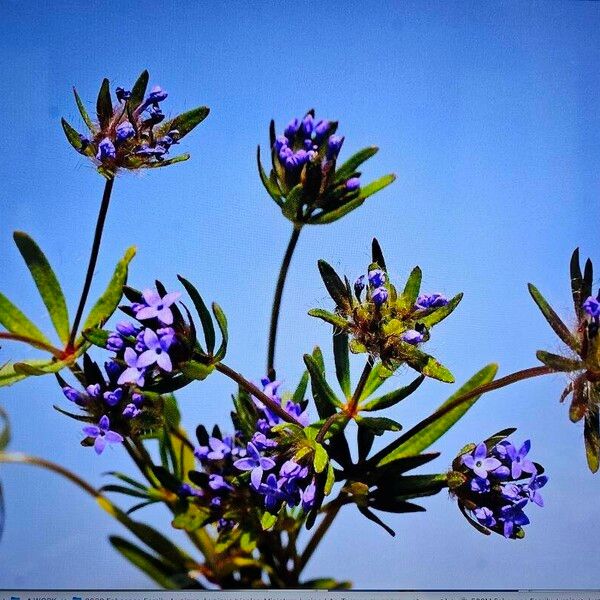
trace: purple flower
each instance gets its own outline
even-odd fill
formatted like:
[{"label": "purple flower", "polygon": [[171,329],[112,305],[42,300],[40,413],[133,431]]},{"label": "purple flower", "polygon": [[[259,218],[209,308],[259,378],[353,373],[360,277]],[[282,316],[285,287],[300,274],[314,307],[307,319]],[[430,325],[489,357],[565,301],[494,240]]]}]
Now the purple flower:
[{"label": "purple flower", "polygon": [[515,530],[515,526],[519,527],[530,523],[530,521],[523,511],[523,507],[527,504],[527,499],[524,499],[515,504],[504,506],[501,510],[501,515],[499,519],[504,522],[503,533],[506,538],[511,538]]},{"label": "purple flower", "polygon": [[354,291],[357,298],[360,299],[360,296],[362,292],[365,287],[365,275],[360,275],[362,276],[358,277],[354,284]]},{"label": "purple flower", "polygon": [[203,497],[203,491],[193,487],[186,483],[182,483],[178,491],[178,495],[183,498],[192,497]]},{"label": "purple flower", "polygon": [[124,121],[116,127],[116,138],[118,142],[124,141],[134,136],[135,136],[135,130],[132,124],[128,121]]},{"label": "purple flower", "polygon": [[314,503],[316,492],[316,486],[314,480],[304,489],[301,499],[303,511],[307,512],[311,510],[314,505]]},{"label": "purple flower", "polygon": [[118,433],[110,430],[110,422],[108,417],[104,414],[97,425],[92,425],[82,428],[87,437],[95,438],[94,447],[95,451],[99,455],[103,452],[107,444],[123,443],[123,437]]},{"label": "purple flower", "polygon": [[424,334],[414,329],[411,329],[406,331],[402,334],[401,339],[405,342],[414,345],[423,342],[424,338]]},{"label": "purple flower", "polygon": [[96,159],[101,161],[107,159],[115,159],[116,155],[116,150],[114,145],[112,141],[108,138],[104,138],[99,144]]},{"label": "purple flower", "polygon": [[133,403],[136,407],[140,407],[143,403],[144,398],[142,394],[138,393],[134,393],[131,395],[131,399]]},{"label": "purple flower", "polygon": [[444,306],[448,304],[448,299],[443,295],[439,293],[434,293],[432,294],[427,294],[419,296],[416,302],[415,307],[419,309],[423,309],[436,308]]},{"label": "purple flower", "polygon": [[112,352],[119,352],[123,348],[124,344],[123,340],[117,332],[112,332],[107,339],[106,346],[107,349]]},{"label": "purple flower", "polygon": [[211,460],[221,460],[231,453],[231,447],[223,442],[223,441],[215,437],[209,437],[209,444],[210,450],[207,454],[207,458]]},{"label": "purple flower", "polygon": [[595,318],[600,317],[600,300],[590,295],[584,302],[582,306],[583,310],[590,316]]},{"label": "purple flower", "polygon": [[147,104],[155,103],[155,104],[165,100],[168,96],[167,92],[164,91],[161,87],[157,85],[152,88],[145,102]]},{"label": "purple flower", "polygon": [[314,128],[313,136],[318,139],[323,137],[327,132],[330,126],[330,122],[326,120],[319,120]]},{"label": "purple flower", "polygon": [[100,384],[96,383],[96,384],[87,385],[86,390],[89,396],[93,398],[98,398],[101,394],[101,389],[102,389]]},{"label": "purple flower", "polygon": [[472,491],[479,493],[486,493],[490,491],[490,481],[487,479],[479,477],[476,477],[471,480],[470,486]]},{"label": "purple flower", "polygon": [[274,148],[279,154],[279,152],[283,147],[287,147],[289,143],[289,141],[287,137],[283,135],[279,135],[281,136],[277,136],[274,144]]},{"label": "purple flower", "polygon": [[103,395],[104,400],[109,406],[113,407],[118,404],[121,400],[123,395],[123,391],[121,388],[117,388],[112,391],[106,391]]},{"label": "purple flower", "polygon": [[384,286],[379,287],[372,292],[371,297],[372,301],[374,302],[376,306],[380,306],[387,301],[388,297],[388,291]]},{"label": "purple flower", "polygon": [[515,501],[521,498],[522,494],[522,487],[515,483],[505,483],[501,488],[501,492],[503,497],[508,500]]},{"label": "purple flower", "polygon": [[159,338],[153,330],[146,328],[144,332],[144,342],[148,350],[145,351],[138,357],[136,365],[137,369],[148,367],[156,363],[161,369],[167,372],[172,372],[172,362],[168,352],[170,346],[173,338],[169,336]]},{"label": "purple flower", "polygon": [[284,135],[288,138],[290,139],[294,137],[298,130],[300,126],[300,121],[296,118],[295,118],[287,125],[284,131]]},{"label": "purple flower", "polygon": [[507,456],[511,463],[511,474],[514,479],[518,479],[521,475],[523,471],[530,474],[535,474],[537,470],[533,462],[526,458],[531,446],[530,440],[526,440],[518,451],[515,446],[511,445],[506,447]]},{"label": "purple flower", "polygon": [[296,419],[302,426],[306,427],[309,423],[309,419],[307,411],[302,411],[301,405],[288,400],[284,408],[287,413],[296,418]]},{"label": "purple flower", "polygon": [[369,271],[368,276],[369,282],[372,288],[378,288],[384,285],[386,281],[386,275],[384,271],[380,269],[374,269]]},{"label": "purple flower", "polygon": [[275,467],[275,462],[270,458],[261,456],[255,445],[250,441],[247,446],[247,457],[239,459],[234,462],[234,466],[240,470],[245,471],[251,471],[251,481],[254,488],[257,490],[261,482],[264,470],[265,472]]},{"label": "purple flower", "polygon": [[121,373],[121,368],[119,364],[112,360],[104,363],[105,370],[108,376],[111,381],[115,380]]},{"label": "purple flower", "polygon": [[327,159],[332,160],[336,159],[342,146],[344,141],[344,137],[342,137],[335,135],[331,135],[328,140],[327,153]]},{"label": "purple flower", "polygon": [[127,419],[133,419],[140,415],[141,414],[141,410],[134,405],[136,404],[130,403],[125,408],[122,413],[122,416]]},{"label": "purple flower", "polygon": [[218,474],[211,474],[209,477],[209,487],[215,491],[226,490],[230,490],[230,491],[234,489],[232,485],[231,485],[224,479],[222,475]]},{"label": "purple flower", "polygon": [[87,402],[87,398],[80,392],[74,388],[66,386],[62,388],[63,393],[68,400],[75,403],[79,406],[86,406]]},{"label": "purple flower", "polygon": [[225,530],[228,530],[233,528],[236,522],[231,519],[220,518],[217,522],[217,530],[219,533]]},{"label": "purple flower", "polygon": [[127,367],[121,374],[116,382],[120,385],[127,383],[135,384],[141,387],[144,385],[145,379],[145,371],[138,367],[138,356],[134,350],[129,347],[125,349],[124,357]]},{"label": "purple flower", "polygon": [[280,489],[280,485],[275,475],[272,473],[267,476],[265,483],[260,483],[257,487],[258,492],[265,496],[265,506],[269,511],[273,512],[279,502],[286,499],[285,493]]},{"label": "purple flower", "polygon": [[182,295],[178,292],[167,293],[163,298],[154,290],[148,289],[143,292],[143,296],[146,306],[140,309],[136,314],[137,320],[144,320],[154,318],[158,318],[164,325],[171,325],[173,322],[173,313],[169,307]]},{"label": "purple flower", "polygon": [[116,95],[118,101],[121,102],[128,100],[131,96],[131,91],[127,90],[126,90],[122,87],[117,87],[115,91]]},{"label": "purple flower", "polygon": [[276,447],[278,443],[274,440],[266,437],[264,433],[256,432],[253,436],[251,441],[259,450],[263,450],[270,447]]},{"label": "purple flower", "polygon": [[122,335],[127,336],[135,336],[138,334],[139,330],[133,323],[125,321],[126,322],[121,322],[116,325],[117,332]]},{"label": "purple flower", "polygon": [[544,505],[543,499],[538,490],[545,486],[548,480],[548,476],[542,475],[536,476],[534,475],[530,481],[523,487],[523,491],[530,500],[542,508]]},{"label": "purple flower", "polygon": [[314,126],[314,120],[312,115],[308,113],[304,118],[302,122],[302,127],[303,131],[306,136],[310,136],[313,130]]},{"label": "purple flower", "polygon": [[495,458],[487,457],[487,446],[482,442],[477,446],[472,454],[463,455],[462,461],[465,466],[470,469],[479,477],[486,480],[489,471],[493,471],[501,465],[500,461]]},{"label": "purple flower", "polygon": [[494,518],[492,510],[486,507],[481,507],[476,509],[472,512],[480,524],[489,527],[493,527],[496,523],[496,519]]},{"label": "purple flower", "polygon": [[349,179],[346,181],[346,189],[349,191],[354,191],[360,188],[360,180],[358,177],[354,177]]}]

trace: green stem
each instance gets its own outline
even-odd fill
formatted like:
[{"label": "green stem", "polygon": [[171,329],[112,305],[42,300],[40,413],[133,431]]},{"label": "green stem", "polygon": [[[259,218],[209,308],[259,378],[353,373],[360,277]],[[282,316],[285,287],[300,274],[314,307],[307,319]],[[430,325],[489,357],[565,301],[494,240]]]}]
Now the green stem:
[{"label": "green stem", "polygon": [[544,375],[555,373],[556,371],[546,366],[540,366],[526,369],[519,371],[477,387],[470,391],[457,397],[451,402],[439,409],[420,422],[393,442],[369,459],[368,464],[375,464],[390,452],[440,418],[458,407],[464,402],[491,391],[502,388],[519,381]]},{"label": "green stem", "polygon": [[110,178],[106,182],[99,212],[96,225],[94,237],[84,285],[67,346],[67,351],[72,351],[74,347],[75,338],[77,334],[91,285],[98,256],[104,227],[114,183],[114,178]]},{"label": "green stem", "polygon": [[37,457],[17,452],[10,453],[0,452],[0,463],[22,464],[26,464],[40,467],[61,475],[82,489],[94,498],[102,498],[103,496],[100,492],[74,473],[63,467],[57,464],[39,457]]},{"label": "green stem", "polygon": [[35,348],[43,350],[48,352],[56,358],[62,358],[63,354],[62,350],[60,350],[50,345],[28,336],[5,332],[0,332],[0,339],[15,341],[26,343]]},{"label": "green stem", "polygon": [[275,291],[272,308],[269,334],[267,367],[267,373],[272,382],[276,379],[276,372],[274,366],[274,361],[278,323],[282,297],[283,292],[287,275],[292,257],[301,232],[302,224],[295,224],[280,269]]},{"label": "green stem", "polygon": [[215,365],[215,369],[230,378],[249,393],[254,396],[268,407],[273,412],[287,422],[295,424],[302,427],[301,423],[284,409],[281,405],[273,400],[252,383],[246,379],[240,374],[223,363],[220,362]]}]

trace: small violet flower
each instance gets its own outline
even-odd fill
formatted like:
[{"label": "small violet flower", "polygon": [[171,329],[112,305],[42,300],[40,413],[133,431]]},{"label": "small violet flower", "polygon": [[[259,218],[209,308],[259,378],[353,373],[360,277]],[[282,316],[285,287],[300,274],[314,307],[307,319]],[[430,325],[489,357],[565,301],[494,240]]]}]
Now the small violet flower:
[{"label": "small violet flower", "polygon": [[487,480],[488,472],[497,469],[501,464],[499,460],[491,457],[487,457],[487,446],[482,442],[477,446],[472,454],[467,454],[462,457],[462,461],[465,466],[470,469],[479,477]]},{"label": "small violet flower", "polygon": [[354,191],[360,188],[360,179],[357,177],[353,177],[355,178],[351,178],[346,181],[346,189],[350,191]]},{"label": "small violet flower", "polygon": [[488,527],[493,527],[496,523],[496,519],[494,518],[492,510],[486,507],[479,507],[481,508],[476,508],[473,512],[476,518],[479,522],[481,524]]},{"label": "small violet flower", "polygon": [[134,136],[135,136],[135,130],[132,124],[128,121],[124,121],[116,127],[116,138],[118,142],[122,142]]},{"label": "small violet flower", "polygon": [[104,138],[98,145],[98,151],[96,157],[97,160],[102,161],[108,159],[116,159],[116,150],[114,145],[112,141],[108,138]]},{"label": "small violet flower", "polygon": [[424,334],[414,329],[411,329],[406,331],[402,334],[401,339],[405,342],[414,345],[423,342],[424,338]]},{"label": "small violet flower", "polygon": [[370,285],[374,288],[378,288],[384,285],[386,281],[386,275],[384,271],[380,269],[374,269],[368,272],[368,277]]},{"label": "small violet flower", "polygon": [[255,445],[251,442],[248,442],[247,451],[248,456],[240,459],[234,462],[234,466],[240,470],[245,471],[251,471],[251,481],[254,488],[258,489],[261,482],[264,470],[265,472],[275,467],[275,462],[270,458],[261,456]]},{"label": "small violet flower", "polygon": [[448,304],[448,299],[443,295],[439,293],[434,293],[432,294],[427,294],[419,296],[416,302],[415,306],[419,309],[423,309],[436,308],[444,306]]},{"label": "small violet flower", "polygon": [[163,298],[154,290],[148,289],[143,292],[143,297],[146,305],[136,312],[136,319],[143,320],[156,318],[164,324],[170,326],[173,322],[173,313],[169,307],[182,295],[178,292],[167,293]]},{"label": "small violet flower", "polygon": [[144,332],[144,343],[148,349],[141,354],[138,358],[135,366],[139,369],[148,367],[156,363],[161,369],[167,372],[171,372],[173,367],[168,351],[173,341],[173,336],[164,336],[159,338],[153,330],[146,328]]},{"label": "small violet flower", "polygon": [[132,348],[129,347],[125,349],[124,357],[127,367],[120,375],[117,382],[120,385],[127,383],[135,384],[139,386],[143,386],[145,381],[145,374],[144,370],[138,367],[138,356]]},{"label": "small violet flower", "polygon": [[102,454],[107,444],[123,443],[123,437],[118,433],[110,430],[110,425],[109,418],[105,415],[101,417],[98,425],[92,425],[84,427],[83,431],[87,436],[95,439],[94,448],[98,455]]},{"label": "small violet flower", "polygon": [[376,306],[380,306],[386,302],[388,298],[388,290],[384,287],[378,287],[372,292],[371,297],[372,301],[374,302]]},{"label": "small violet flower", "polygon": [[518,450],[512,445],[506,447],[507,456],[511,463],[511,474],[514,480],[520,478],[523,471],[530,474],[535,474],[537,470],[533,462],[526,458],[531,446],[530,440],[526,440],[519,450]]},{"label": "small violet flower", "polygon": [[131,403],[125,407],[125,408],[122,413],[122,416],[127,419],[133,419],[137,417],[141,412],[141,411],[135,404]]},{"label": "small violet flower", "polygon": [[501,510],[501,514],[500,519],[503,523],[503,533],[505,537],[510,538],[514,532],[515,526],[521,526],[529,524],[530,521],[523,511],[524,506],[527,504],[527,499],[524,499],[515,504],[504,506]]},{"label": "small violet flower", "polygon": [[600,300],[590,295],[584,302],[582,306],[583,310],[591,317],[596,318],[600,317]]}]

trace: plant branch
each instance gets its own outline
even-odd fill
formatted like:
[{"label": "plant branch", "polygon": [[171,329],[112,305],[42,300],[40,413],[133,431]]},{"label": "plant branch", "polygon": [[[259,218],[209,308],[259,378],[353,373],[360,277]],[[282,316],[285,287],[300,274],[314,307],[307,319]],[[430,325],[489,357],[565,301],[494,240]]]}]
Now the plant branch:
[{"label": "plant branch", "polygon": [[280,269],[275,291],[272,308],[269,334],[267,367],[267,374],[271,381],[275,381],[276,375],[274,365],[275,349],[278,324],[281,302],[286,279],[290,264],[301,230],[302,225],[295,224]]},{"label": "plant branch", "polygon": [[435,421],[458,407],[464,402],[488,392],[505,387],[519,381],[544,375],[555,373],[556,371],[546,366],[540,366],[522,370],[482,385],[456,398],[427,417],[397,439],[368,460],[368,464],[375,464],[390,452],[421,431]]},{"label": "plant branch", "polygon": [[220,362],[215,365],[215,369],[228,377],[234,381],[249,393],[257,398],[273,412],[285,421],[302,427],[302,424],[290,414],[284,410],[282,406],[269,397],[251,382],[246,379],[240,374],[223,363]]},{"label": "plant branch", "polygon": [[6,339],[6,340],[22,342],[28,344],[33,347],[39,349],[44,350],[50,353],[56,358],[62,358],[63,354],[62,350],[28,336],[5,332],[0,332],[0,339]]},{"label": "plant branch", "polygon": [[67,346],[67,351],[72,351],[74,347],[74,343],[79,327],[91,285],[98,256],[105,222],[110,202],[111,195],[114,183],[114,178],[110,178],[106,182],[99,212],[96,225],[94,237],[84,285]]}]

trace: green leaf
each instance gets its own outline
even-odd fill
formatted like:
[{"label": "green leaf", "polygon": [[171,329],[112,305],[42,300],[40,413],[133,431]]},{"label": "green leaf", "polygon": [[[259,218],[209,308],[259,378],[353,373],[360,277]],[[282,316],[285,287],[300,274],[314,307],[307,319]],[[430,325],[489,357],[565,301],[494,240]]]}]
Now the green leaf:
[{"label": "green leaf", "polygon": [[359,400],[367,399],[371,395],[393,374],[393,371],[384,366],[380,361],[373,368],[370,372]]},{"label": "green leaf", "polygon": [[399,458],[418,454],[430,446],[455,424],[481,396],[477,396],[463,401],[450,410],[445,410],[462,396],[481,386],[493,380],[498,370],[497,364],[489,364],[478,372],[444,402],[432,415],[410,430],[377,455],[378,465],[382,465]]},{"label": "green leaf", "polygon": [[96,110],[100,128],[103,129],[107,126],[113,114],[112,100],[110,94],[109,80],[105,78],[102,83],[99,92],[96,105]]},{"label": "green leaf", "polygon": [[17,335],[26,337],[43,345],[51,346],[51,344],[44,334],[13,304],[2,294],[0,294],[0,324],[6,328],[10,332]]},{"label": "green leaf", "polygon": [[420,375],[409,384],[379,397],[368,402],[359,408],[364,411],[370,411],[381,410],[393,406],[413,393],[421,384],[425,379],[424,375]]},{"label": "green leaf", "polygon": [[335,209],[327,211],[324,211],[308,220],[308,224],[315,225],[329,224],[338,220],[362,205],[364,203],[365,199],[361,197],[357,197],[347,202],[341,206]]},{"label": "green leaf", "polygon": [[91,132],[95,132],[95,127],[81,99],[75,87],[73,87],[73,91],[78,109],[82,118],[84,122]]},{"label": "green leaf", "polygon": [[183,285],[191,299],[198,314],[202,325],[205,340],[207,348],[208,354],[212,354],[215,346],[215,331],[213,321],[207,307],[197,289],[187,280],[180,275],[177,275],[178,279]]},{"label": "green leaf", "polygon": [[17,230],[13,235],[16,244],[30,271],[39,292],[51,318],[53,324],[62,342],[66,344],[69,338],[70,328],[66,302],[59,282],[46,257],[34,240],[25,233]]},{"label": "green leaf", "polygon": [[128,487],[116,484],[108,484],[101,487],[99,491],[105,492],[109,492],[118,493],[129,496],[140,498],[148,499],[148,495],[146,492]]},{"label": "green leaf", "polygon": [[128,270],[128,266],[135,255],[136,251],[135,247],[130,247],[126,252],[124,256],[117,264],[112,278],[103,294],[98,300],[90,312],[82,328],[84,330],[103,326],[104,324],[117,309],[123,293],[123,286],[127,283]]},{"label": "green leaf", "polygon": [[186,511],[177,515],[172,522],[172,526],[177,529],[182,529],[189,532],[192,532],[197,530],[204,526],[210,519],[210,510],[206,507],[200,507],[194,504],[189,504]]},{"label": "green leaf", "polygon": [[309,375],[308,371],[304,371],[300,381],[293,395],[292,400],[295,404],[298,404],[304,400],[309,380]]},{"label": "green leaf", "polygon": [[8,445],[10,441],[11,434],[10,433],[10,426],[7,413],[0,406],[0,451],[4,451]]},{"label": "green leaf", "polygon": [[311,378],[312,390],[314,399],[317,409],[320,418],[327,418],[335,413],[336,407],[340,407],[342,404],[333,391],[327,382],[321,369],[313,357],[306,353],[303,358]]},{"label": "green leaf", "polygon": [[585,368],[584,363],[579,360],[568,358],[548,352],[540,350],[541,351],[536,352],[536,357],[543,363],[556,371],[569,372],[580,370]]},{"label": "green leaf", "polygon": [[365,186],[360,188],[359,198],[364,200],[365,199],[386,187],[395,181],[396,175],[392,174],[388,174],[370,183]]},{"label": "green leaf", "polygon": [[149,74],[147,70],[144,70],[139,77],[132,88],[130,97],[128,103],[132,110],[134,110],[143,102],[147,87],[149,79]]},{"label": "green leaf", "polygon": [[403,293],[403,300],[407,308],[414,306],[419,294],[422,277],[422,271],[417,265],[411,272],[405,286]]},{"label": "green leaf", "polygon": [[91,344],[98,347],[105,349],[110,332],[106,330],[97,328],[93,328],[88,330],[84,330],[82,334],[85,340],[86,340]]},{"label": "green leaf", "polygon": [[347,399],[351,394],[350,367],[348,345],[348,335],[343,332],[339,333],[334,333],[333,338],[333,345],[336,374],[340,387]]},{"label": "green leaf", "polygon": [[528,286],[529,291],[532,297],[540,309],[543,315],[559,338],[572,349],[576,352],[580,352],[580,345],[579,340],[577,340],[534,285],[530,283]]},{"label": "green leaf", "polygon": [[581,317],[581,310],[582,302],[586,299],[582,297],[583,278],[580,266],[579,248],[576,248],[572,255],[570,263],[570,272],[572,293],[575,311],[579,318]]},{"label": "green leaf", "polygon": [[272,514],[266,511],[262,516],[261,521],[261,526],[263,531],[267,531],[273,528],[277,520],[277,515]]},{"label": "green leaf", "polygon": [[343,281],[340,278],[332,267],[325,260],[318,260],[318,267],[324,283],[330,295],[338,307],[348,309],[351,307],[350,300],[347,295],[347,291]]},{"label": "green leaf", "polygon": [[214,370],[214,365],[209,365],[198,362],[198,361],[191,360],[186,362],[181,365],[181,370],[185,377],[194,380],[203,380],[207,378]]},{"label": "green leaf", "polygon": [[590,470],[594,473],[598,471],[600,464],[600,408],[596,405],[591,405],[588,410],[584,422],[584,437],[587,461]]},{"label": "green leaf", "polygon": [[331,324],[338,328],[344,330],[347,326],[347,321],[343,317],[322,309],[312,309],[307,312],[311,316],[319,318],[326,322]]},{"label": "green leaf", "polygon": [[190,153],[185,153],[169,159],[153,162],[147,162],[143,164],[143,168],[149,169],[160,168],[166,167],[176,163],[188,161],[190,157]]},{"label": "green leaf", "polygon": [[61,123],[65,134],[67,139],[74,149],[79,152],[90,156],[93,155],[93,151],[88,146],[86,150],[82,150],[83,146],[82,140],[80,134],[63,118],[61,118]]},{"label": "green leaf", "polygon": [[222,340],[219,348],[215,356],[215,360],[218,361],[222,360],[226,355],[228,340],[228,328],[226,316],[219,305],[215,301],[212,304],[212,310],[220,330],[222,336]]},{"label": "green leaf", "polygon": [[47,374],[56,373],[73,364],[74,360],[82,353],[85,348],[79,348],[77,354],[70,355],[66,360],[58,360],[44,361],[43,363],[33,364],[33,361],[23,362],[16,362],[13,366],[16,373],[27,376],[42,376]]},{"label": "green leaf", "polygon": [[302,183],[299,183],[288,193],[283,204],[281,209],[284,216],[294,223],[298,222],[300,216],[300,211],[304,196],[304,189]]},{"label": "green leaf", "polygon": [[376,436],[380,436],[387,431],[400,431],[403,426],[392,419],[384,417],[367,417],[357,416],[355,419],[357,423],[373,432]]},{"label": "green leaf", "polygon": [[361,164],[362,164],[377,153],[379,149],[375,146],[371,146],[360,150],[352,156],[338,168],[336,168],[336,172],[334,180],[334,183],[340,183],[352,176]]},{"label": "green leaf", "polygon": [[423,324],[429,328],[443,320],[453,312],[463,298],[463,293],[459,293],[454,297],[445,305],[436,309],[431,313],[423,317],[419,318],[419,322]]},{"label": "green leaf", "polygon": [[120,472],[112,471],[107,472],[103,475],[111,476],[116,478],[127,483],[132,486],[145,491],[148,489],[145,485],[124,474]]},{"label": "green leaf", "polygon": [[262,183],[266,190],[274,201],[281,207],[283,206],[282,195],[280,190],[276,183],[269,178],[264,170],[261,159],[260,150],[260,146],[257,146],[257,162],[259,173],[260,178]]},{"label": "green leaf", "polygon": [[327,452],[323,446],[317,442],[315,442],[315,450],[313,460],[313,466],[316,473],[322,473],[329,462],[329,458]]},{"label": "green leaf", "polygon": [[377,239],[373,237],[372,244],[372,262],[377,264],[379,268],[387,272],[387,269],[382,249]]},{"label": "green leaf", "polygon": [[405,343],[402,349],[402,356],[406,363],[422,374],[447,383],[453,383],[455,380],[452,374],[447,368],[434,358],[415,347]]},{"label": "green leaf", "polygon": [[[10,386],[27,377],[28,375],[16,372],[14,363],[8,363],[0,367],[0,387]],[[47,360],[43,359],[39,359],[37,360],[31,360],[27,362],[30,364],[39,365],[43,365],[47,363]]]},{"label": "green leaf", "polygon": [[171,130],[177,130],[179,133],[179,139],[181,139],[190,132],[209,115],[210,109],[205,106],[201,106],[181,114],[163,126],[160,130],[166,133]]},{"label": "green leaf", "polygon": [[132,543],[124,539],[117,536],[110,536],[109,540],[112,546],[125,558],[163,588],[168,589],[180,589],[181,581],[181,577],[186,577],[189,579],[185,570],[179,573],[166,563],[158,558],[148,553]]}]

